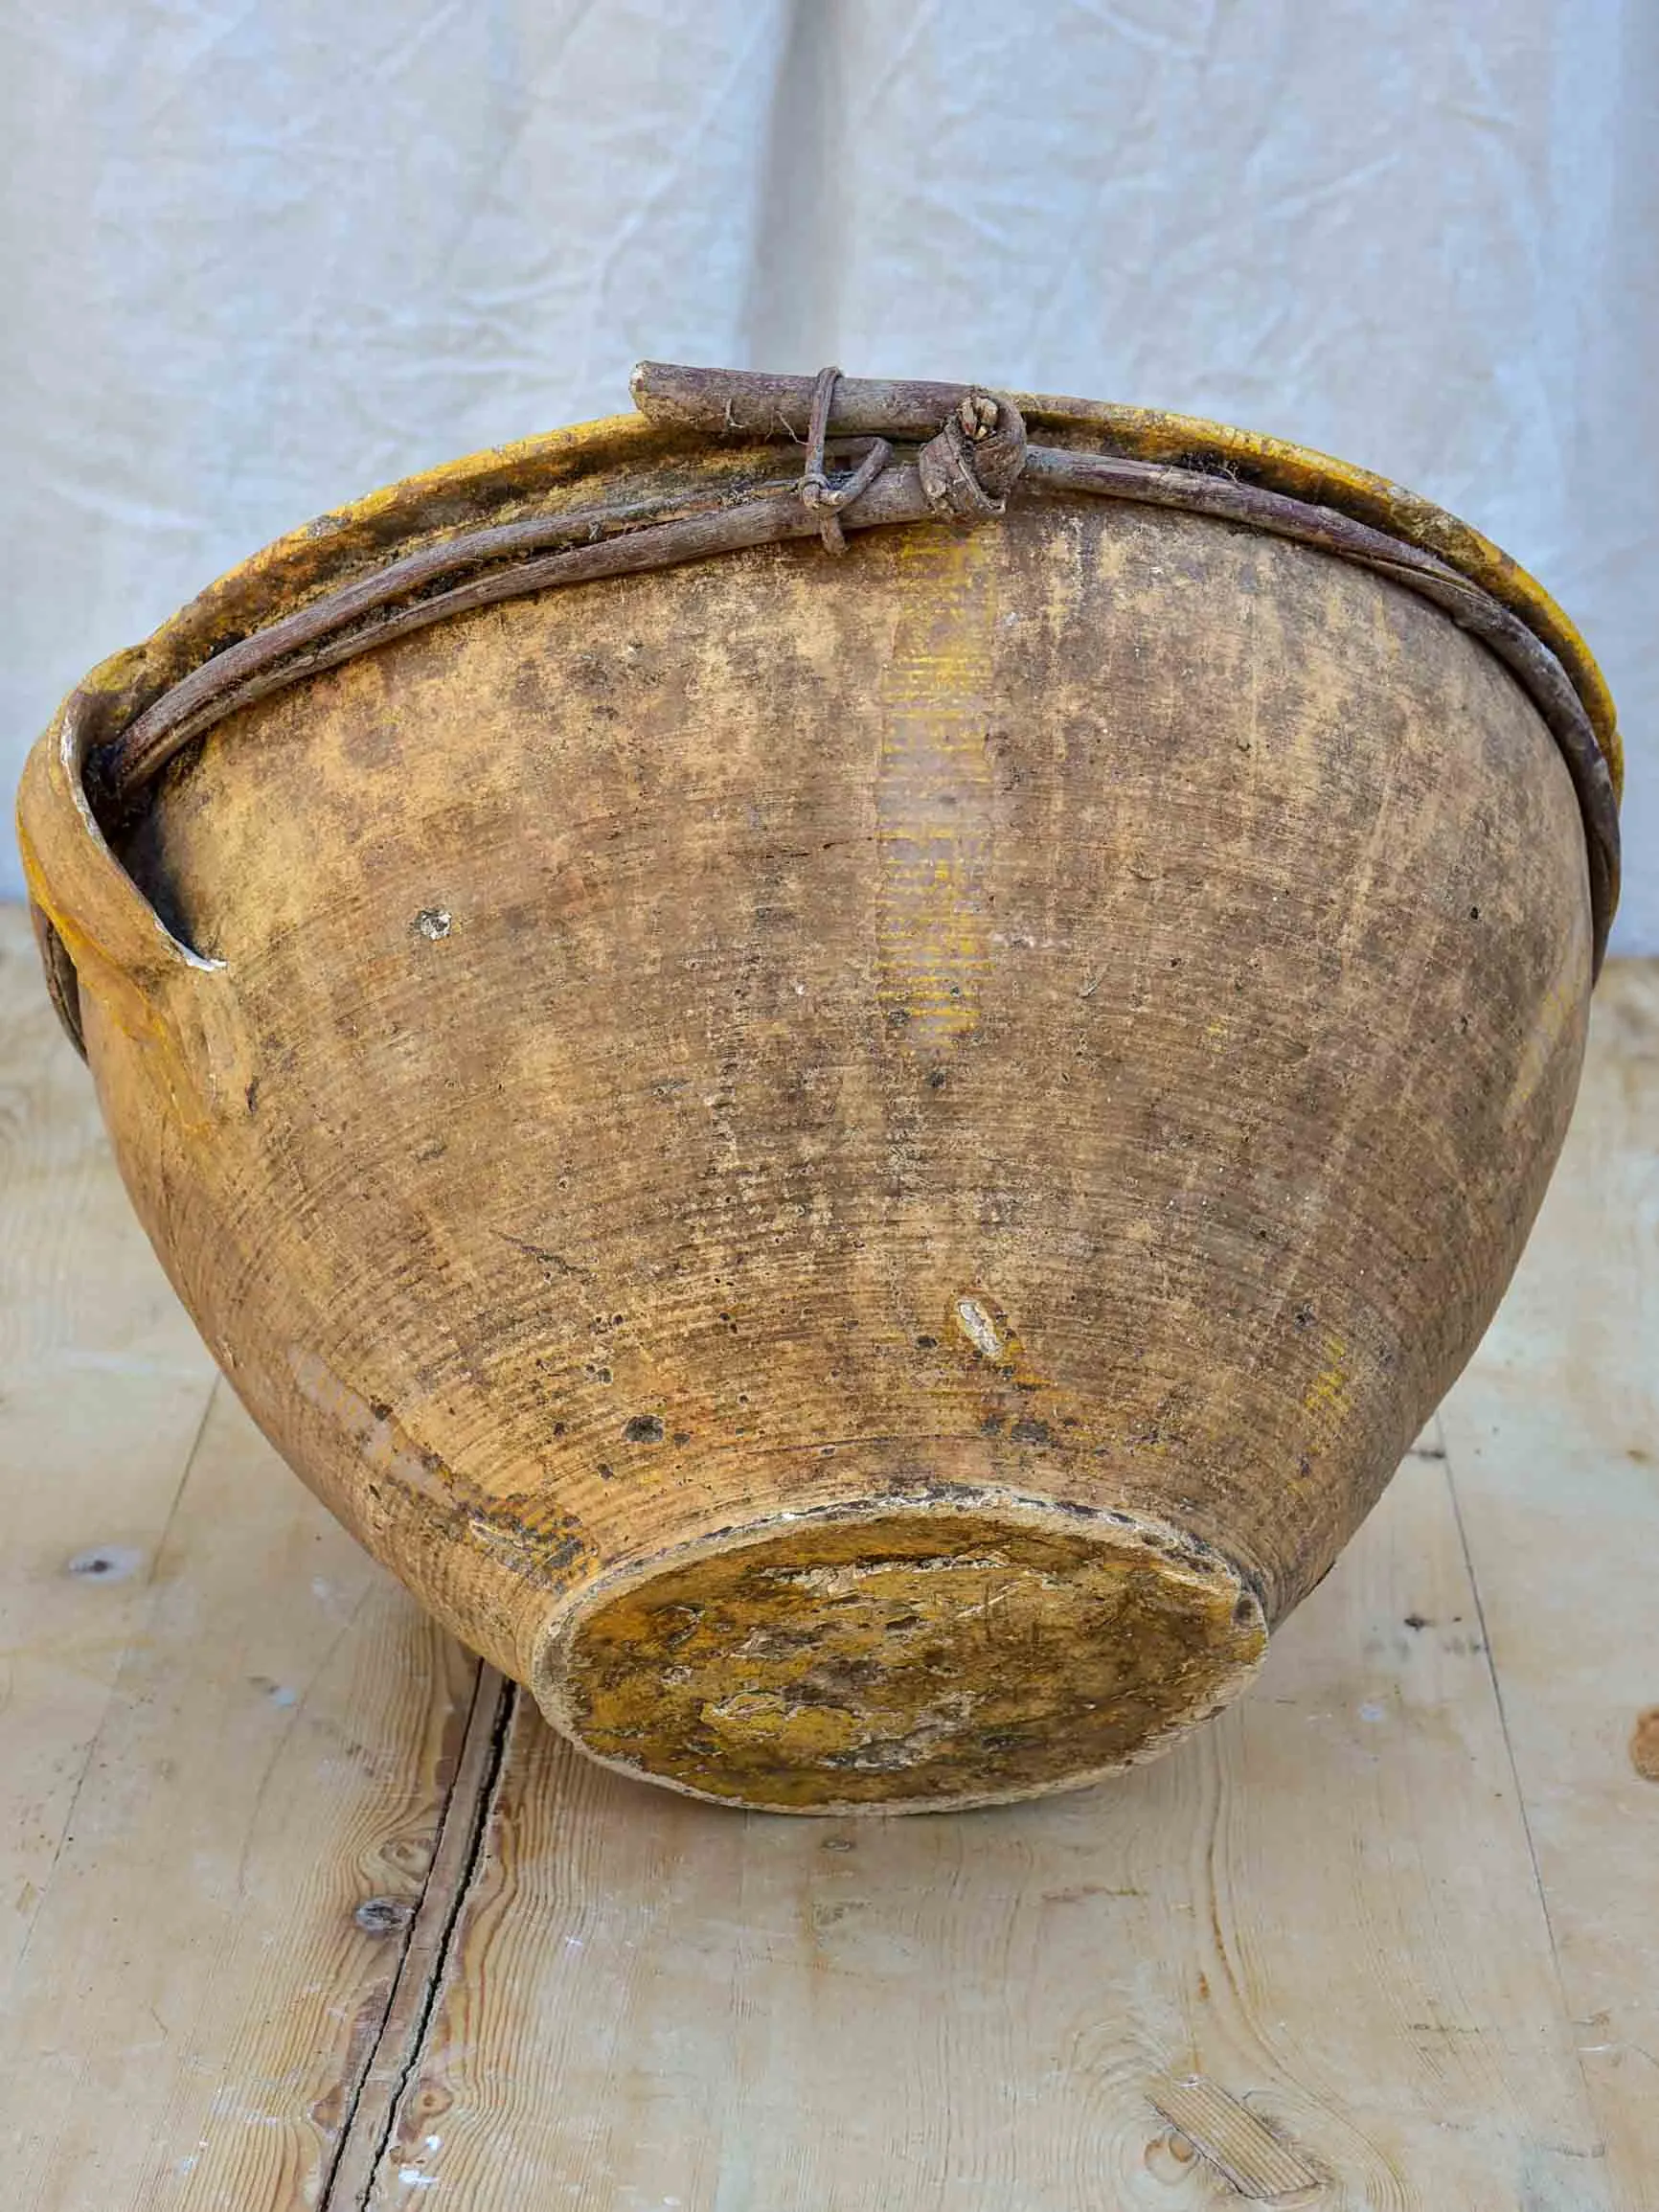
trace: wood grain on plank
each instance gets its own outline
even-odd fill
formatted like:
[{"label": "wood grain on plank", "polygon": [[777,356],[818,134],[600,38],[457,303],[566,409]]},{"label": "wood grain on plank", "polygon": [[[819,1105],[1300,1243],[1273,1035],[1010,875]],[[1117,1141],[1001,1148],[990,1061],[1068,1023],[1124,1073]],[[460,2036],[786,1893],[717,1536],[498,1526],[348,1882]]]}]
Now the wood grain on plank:
[{"label": "wood grain on plank", "polygon": [[1443,1414],[1455,1489],[1480,1589],[1503,1706],[1560,1962],[1565,1992],[1620,2212],[1659,2208],[1659,1789],[1644,1767],[1644,1715],[1659,1766],[1659,964],[1613,963],[1594,1003],[1590,1051],[1573,1131],[1525,1261],[1496,1323]]},{"label": "wood grain on plank", "polygon": [[379,2028],[451,1780],[476,1669],[350,1540],[281,1465],[222,1390],[213,1397],[212,1368],[132,1222],[99,1129],[90,1084],[49,1017],[22,915],[2,912],[0,926],[0,1501],[7,1535],[0,1573],[0,1846],[6,1850],[6,1954],[0,1962],[0,2134],[6,2212],[276,2212],[316,2201]]},{"label": "wood grain on plank", "polygon": [[214,1384],[215,1369],[137,1227],[112,1167],[85,1071],[65,1046],[41,987],[38,962],[23,911],[0,908],[0,1994],[34,1925],[125,1649],[151,1605],[150,1569]]},{"label": "wood grain on plank", "polygon": [[1203,2155],[1239,2194],[1254,2201],[1277,2203],[1320,2187],[1324,2177],[1298,2151],[1279,2138],[1246,2104],[1199,2076],[1157,2082],[1148,2087],[1148,2099],[1183,2141],[1170,2146],[1179,2161],[1184,2148],[1193,2155]]},{"label": "wood grain on plank", "polygon": [[3,2031],[11,2059],[0,2095],[0,2136],[14,2145],[13,2201],[25,2212],[193,2211],[211,2206],[274,2212],[316,2197],[382,2020],[453,1774],[476,1667],[368,1562],[289,1476],[225,1393],[219,1394],[157,1567],[157,1589],[143,1631],[125,1650],[110,1705],[12,1989]]},{"label": "wood grain on plank", "polygon": [[1418,1452],[1334,1574],[1277,1641],[1261,1684],[1231,1715],[1161,1765],[1075,1796],[945,1819],[800,1822],[717,1811],[588,1767],[520,1701],[479,1867],[459,1915],[432,2018],[369,2198],[375,2212],[450,2203],[484,2212],[524,2204],[670,2206],[688,2212],[898,2212],[920,2205],[1048,2212],[1238,2202],[1223,2138],[1199,2146],[1166,2118],[1170,2082],[1207,2083],[1284,2151],[1262,2184],[1318,2173],[1321,2208],[1508,2212],[1523,2202],[1590,2212],[1606,2204],[1441,1458]]}]

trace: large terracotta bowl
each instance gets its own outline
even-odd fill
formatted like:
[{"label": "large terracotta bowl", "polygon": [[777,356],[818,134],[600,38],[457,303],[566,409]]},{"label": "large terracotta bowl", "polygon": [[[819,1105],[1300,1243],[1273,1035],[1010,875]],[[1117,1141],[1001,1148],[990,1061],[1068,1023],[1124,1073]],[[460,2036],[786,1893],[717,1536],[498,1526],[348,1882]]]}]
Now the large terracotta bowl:
[{"label": "large terracotta bowl", "polygon": [[[742,429],[722,443],[665,415],[583,428],[411,482],[275,546],[84,686],[31,762],[20,821],[55,986],[83,1038],[124,1178],[173,1283],[242,1401],[296,1471],[447,1627],[531,1690],[553,1723],[602,1761],[719,1800],[789,1811],[926,1810],[1082,1783],[1169,1745],[1249,1680],[1270,1633],[1328,1569],[1479,1338],[1513,1269],[1563,1138],[1579,1070],[1598,927],[1582,782],[1513,669],[1406,579],[1220,513],[1023,484],[983,528],[847,517],[846,558],[799,536],[467,606],[224,704],[123,788],[121,734],[232,645],[460,534],[581,513],[729,512],[799,457]],[[1031,439],[1225,482],[1215,466],[1425,545],[1429,509],[1268,441],[1079,403],[1023,401]],[[1581,661],[1568,671],[1613,757],[1602,698]],[[1442,535],[1435,556],[1471,576],[1480,540]],[[1535,632],[1543,595],[1492,569]]]}]

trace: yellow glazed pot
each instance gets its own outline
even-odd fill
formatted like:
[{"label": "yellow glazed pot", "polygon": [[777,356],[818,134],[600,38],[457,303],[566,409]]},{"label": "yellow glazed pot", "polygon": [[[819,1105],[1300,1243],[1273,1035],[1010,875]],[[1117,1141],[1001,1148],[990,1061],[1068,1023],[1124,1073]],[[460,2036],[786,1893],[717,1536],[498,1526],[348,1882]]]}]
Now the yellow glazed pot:
[{"label": "yellow glazed pot", "polygon": [[1475,534],[1380,482],[1270,441],[1133,410],[933,388],[644,371],[639,413],[418,477],[278,543],[86,681],[30,760],[19,824],[51,983],[87,1054],[127,1188],[175,1286],[243,1402],[297,1472],[451,1630],[532,1690],[552,1722],[602,1761],[703,1796],[785,1811],[923,1811],[1082,1783],[1168,1745],[1248,1681],[1271,1630],[1323,1576],[1478,1339],[1511,1275],[1573,1106],[1594,967],[1616,888],[1616,737],[1594,664],[1547,597]]}]

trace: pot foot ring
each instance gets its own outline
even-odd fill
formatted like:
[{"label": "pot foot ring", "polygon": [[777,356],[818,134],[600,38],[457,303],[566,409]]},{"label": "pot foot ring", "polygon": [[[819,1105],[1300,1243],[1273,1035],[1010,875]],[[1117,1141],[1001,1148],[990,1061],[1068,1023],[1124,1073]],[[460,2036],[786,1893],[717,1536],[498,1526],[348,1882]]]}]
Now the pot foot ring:
[{"label": "pot foot ring", "polygon": [[736,1530],[596,1585],[545,1637],[532,1676],[535,1696],[551,1722],[601,1762],[698,1795],[751,1808],[801,1813],[924,1811],[995,1802],[1077,1786],[1155,1752],[1228,1700],[1258,1667],[1267,1639],[1260,1602],[1231,1563],[1161,1523],[1125,1514],[1086,1514],[1035,1502],[1000,1501],[968,1507],[870,1505]]}]

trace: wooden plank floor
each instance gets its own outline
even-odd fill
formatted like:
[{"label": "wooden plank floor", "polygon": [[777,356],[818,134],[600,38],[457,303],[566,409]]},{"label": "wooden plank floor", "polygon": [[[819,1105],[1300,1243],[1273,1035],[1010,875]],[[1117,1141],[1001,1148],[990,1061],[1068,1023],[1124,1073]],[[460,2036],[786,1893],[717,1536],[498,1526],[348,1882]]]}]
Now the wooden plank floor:
[{"label": "wooden plank floor", "polygon": [[1,910],[0,951],[0,2203],[10,2212],[1112,2212],[1256,2202],[1360,2212],[1659,2212],[1659,967],[1614,966],[1602,986],[1579,1119],[1522,1273],[1481,1354],[1337,1569],[1282,1634],[1251,1696],[1171,1759],[1094,1791],[998,1812],[882,1823],[745,1817],[625,1782],[573,1756],[516,1695],[437,1633],[278,1464],[215,1376],[125,1208],[85,1077],[51,1024],[20,914]]}]

